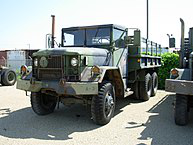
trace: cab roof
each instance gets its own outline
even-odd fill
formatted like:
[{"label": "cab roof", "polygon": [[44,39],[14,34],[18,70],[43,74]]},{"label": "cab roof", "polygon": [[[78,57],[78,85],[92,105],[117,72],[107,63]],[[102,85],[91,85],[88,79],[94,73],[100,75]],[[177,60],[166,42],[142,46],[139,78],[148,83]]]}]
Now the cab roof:
[{"label": "cab roof", "polygon": [[84,26],[70,27],[66,28],[62,28],[62,30],[66,30],[70,29],[68,30],[73,29],[86,29],[99,28],[109,28],[107,27],[116,28],[121,30],[125,30],[126,28],[126,27],[114,24],[105,24],[103,25],[96,25]]}]

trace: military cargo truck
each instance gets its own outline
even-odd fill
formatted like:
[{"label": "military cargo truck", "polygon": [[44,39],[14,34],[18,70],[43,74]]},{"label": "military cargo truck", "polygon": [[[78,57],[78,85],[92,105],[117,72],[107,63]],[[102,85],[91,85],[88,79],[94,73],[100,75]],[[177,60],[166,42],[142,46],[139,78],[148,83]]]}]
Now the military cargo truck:
[{"label": "military cargo truck", "polygon": [[16,80],[16,73],[12,70],[11,70],[6,67],[0,66],[0,84],[3,86],[10,86],[15,84]]},{"label": "military cargo truck", "polygon": [[191,107],[193,107],[193,76],[192,78],[193,72],[193,28],[189,28],[189,36],[188,38],[184,38],[184,34],[185,28],[183,19],[180,19],[181,23],[181,41],[180,60],[180,68],[175,68],[171,70],[171,79],[167,79],[165,85],[165,90],[169,92],[173,92],[176,93],[175,98],[174,109],[175,107],[174,115],[175,123],[178,125],[186,125],[188,122],[188,114],[190,110]]},{"label": "military cargo truck", "polygon": [[[141,37],[141,31],[138,29],[130,29],[120,26],[112,24],[102,25],[79,27],[62,28],[61,43],[59,48],[54,48],[54,27],[52,30],[52,35],[51,48],[41,50],[33,54],[33,61],[32,72],[21,80],[18,80],[17,87],[19,89],[31,92],[31,101],[32,109],[39,115],[45,115],[53,112],[57,104],[58,103],[69,104],[80,103],[88,105],[91,105],[91,113],[93,121],[97,124],[102,125],[107,124],[113,116],[116,104],[116,99],[125,97],[132,95],[137,99],[145,100],[145,101],[149,100],[150,96],[155,96],[158,86],[158,80],[157,71],[161,64],[161,46],[144,38]],[[132,34],[128,35],[131,30]]]}]

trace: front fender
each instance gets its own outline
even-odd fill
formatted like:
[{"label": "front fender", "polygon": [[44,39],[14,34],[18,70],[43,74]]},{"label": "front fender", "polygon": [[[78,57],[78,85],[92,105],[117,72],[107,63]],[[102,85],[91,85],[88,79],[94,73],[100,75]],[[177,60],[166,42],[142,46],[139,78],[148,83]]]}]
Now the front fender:
[{"label": "front fender", "polygon": [[98,79],[98,83],[102,83],[105,80],[111,81],[113,84],[115,88],[115,93],[117,97],[119,97],[123,98],[124,96],[124,87],[125,89],[124,85],[125,86],[123,81],[121,72],[119,68],[120,67],[100,67],[101,72],[102,72],[99,81]]},{"label": "front fender", "polygon": [[103,83],[101,82],[105,79],[104,78],[108,71],[116,71],[119,75],[121,79],[122,77],[120,76],[122,76],[120,72],[120,69],[118,67],[104,66],[96,66],[100,69],[100,73],[96,74],[93,73],[92,70],[93,67],[87,67],[82,71],[81,76],[81,81],[84,82],[88,81],[90,82],[94,82]]},{"label": "front fender", "polygon": [[[122,77],[122,76],[120,72],[120,69],[117,67],[103,66],[105,67],[100,67],[101,73],[100,77],[98,81],[99,83],[103,83],[101,82],[103,81],[105,76],[108,75],[107,72],[115,72],[115,70],[121,79]],[[108,78],[111,76],[107,76]]]}]

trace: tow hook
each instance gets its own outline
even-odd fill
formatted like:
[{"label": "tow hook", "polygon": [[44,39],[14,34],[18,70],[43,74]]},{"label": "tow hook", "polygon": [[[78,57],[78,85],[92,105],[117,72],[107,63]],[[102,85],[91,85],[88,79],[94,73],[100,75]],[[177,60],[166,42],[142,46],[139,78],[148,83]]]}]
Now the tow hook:
[{"label": "tow hook", "polygon": [[33,85],[35,84],[35,80],[32,76],[32,78],[30,78],[30,84]]},{"label": "tow hook", "polygon": [[66,82],[66,81],[63,77],[61,80],[60,78],[59,85],[61,86],[65,86]]}]

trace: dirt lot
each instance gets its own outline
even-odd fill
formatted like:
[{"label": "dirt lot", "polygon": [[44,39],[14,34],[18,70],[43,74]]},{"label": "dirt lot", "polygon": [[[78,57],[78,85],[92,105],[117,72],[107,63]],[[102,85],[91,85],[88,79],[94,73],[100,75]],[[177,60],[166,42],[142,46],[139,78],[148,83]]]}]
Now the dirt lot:
[{"label": "dirt lot", "polygon": [[99,126],[94,124],[90,119],[90,115],[89,111],[86,107],[79,105],[75,105],[68,107],[64,107],[61,103],[59,111],[58,109],[52,114],[45,116],[37,116],[32,110],[30,106],[30,98],[25,96],[25,92],[15,89],[15,86],[9,87],[4,87],[0,86],[0,145],[17,145],[24,144],[29,145],[33,144],[35,145],[39,144],[52,145],[50,144],[59,145],[63,144],[76,145],[136,145],[134,144],[143,145],[147,144],[158,145],[188,145],[193,144],[193,117],[191,117],[189,125],[184,127],[176,126],[173,119],[173,95],[165,93],[164,91],[159,91],[158,94],[147,102],[136,101],[129,98],[117,101],[117,106],[115,116],[110,123],[105,126]]}]

